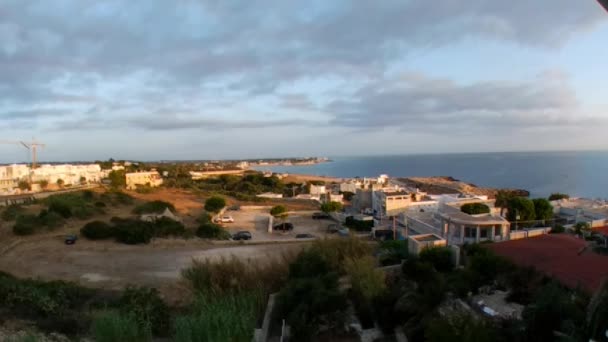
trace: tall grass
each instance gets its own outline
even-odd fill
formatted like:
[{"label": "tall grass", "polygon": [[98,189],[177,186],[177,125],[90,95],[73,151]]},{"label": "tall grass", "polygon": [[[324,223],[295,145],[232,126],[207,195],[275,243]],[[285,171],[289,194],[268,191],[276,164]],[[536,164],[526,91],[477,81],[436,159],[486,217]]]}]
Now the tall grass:
[{"label": "tall grass", "polygon": [[311,251],[320,255],[327,261],[332,269],[342,274],[346,274],[345,264],[346,260],[353,259],[357,259],[372,254],[373,246],[366,242],[357,238],[350,237],[352,238],[340,239],[323,239],[315,241],[310,248]]},{"label": "tall grass", "polygon": [[106,342],[125,341],[142,342],[151,341],[152,338],[150,326],[142,327],[138,322],[135,316],[131,314],[122,314],[115,311],[107,311],[99,314],[94,319],[92,327],[92,334],[96,342]]},{"label": "tall grass", "polygon": [[219,296],[200,294],[193,306],[193,314],[176,318],[174,341],[179,342],[233,341],[251,341],[260,312],[260,308],[264,303],[265,296],[259,291],[249,291],[238,293],[226,294]]}]

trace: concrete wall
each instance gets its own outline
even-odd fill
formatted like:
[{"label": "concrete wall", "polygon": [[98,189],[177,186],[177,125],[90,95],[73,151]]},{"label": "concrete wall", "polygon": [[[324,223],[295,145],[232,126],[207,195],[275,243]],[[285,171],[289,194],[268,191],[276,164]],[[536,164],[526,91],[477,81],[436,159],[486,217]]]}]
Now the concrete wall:
[{"label": "concrete wall", "polygon": [[545,228],[540,228],[523,230],[515,231],[511,231],[509,235],[509,239],[511,240],[515,240],[533,237],[548,234],[551,230],[550,226]]}]

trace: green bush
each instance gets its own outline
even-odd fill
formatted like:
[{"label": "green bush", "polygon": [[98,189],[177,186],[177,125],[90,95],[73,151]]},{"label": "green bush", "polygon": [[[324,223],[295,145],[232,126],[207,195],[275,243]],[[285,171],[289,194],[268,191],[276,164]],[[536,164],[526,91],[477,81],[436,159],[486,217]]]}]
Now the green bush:
[{"label": "green bush", "polygon": [[437,271],[442,272],[447,272],[451,271],[454,267],[452,260],[452,254],[451,250],[447,247],[430,247],[424,249],[420,252],[419,257],[421,262],[427,262],[432,265]]},{"label": "green bush", "polygon": [[342,210],[342,205],[341,203],[332,201],[332,202],[322,204],[320,209],[324,212],[328,213],[332,212],[336,212]]},{"label": "green bush", "polygon": [[15,225],[13,227],[13,233],[16,235],[30,235],[36,232],[42,226],[38,217],[39,216],[28,214],[24,214],[26,215],[21,215],[17,217]]},{"label": "green bush", "polygon": [[482,203],[468,203],[461,206],[461,211],[470,215],[485,214],[491,213],[490,212],[490,208],[486,205]]},{"label": "green bush", "polygon": [[381,265],[385,266],[390,265],[400,264],[402,260],[404,260],[409,257],[407,241],[399,240],[389,240],[380,242],[379,249],[379,258]]},{"label": "green bush", "polygon": [[105,342],[126,341],[143,342],[150,341],[152,336],[151,337],[150,327],[146,327],[142,328],[138,323],[136,317],[132,314],[127,315],[112,311],[107,311],[99,314],[94,318],[92,326],[92,334],[96,342]]},{"label": "green bush", "polygon": [[173,204],[163,201],[157,200],[142,204],[137,206],[133,209],[133,213],[139,215],[143,214],[158,213],[162,213],[167,208],[174,212],[175,208]]},{"label": "green bush", "polygon": [[199,226],[196,232],[196,235],[201,238],[208,239],[227,240],[231,238],[231,235],[224,229],[220,226],[216,224],[208,222],[210,223],[204,223]]},{"label": "green bush", "polygon": [[100,208],[105,208],[107,206],[106,203],[99,201],[97,202],[95,202],[94,205],[95,207]]},{"label": "green bush", "polygon": [[168,307],[159,296],[159,292],[155,288],[137,287],[128,287],[123,293],[120,299],[120,311],[124,314],[133,316],[141,329],[145,329],[150,327],[154,335],[159,336],[168,336],[170,332],[170,315]]},{"label": "green bush", "polygon": [[154,236],[154,226],[152,223],[138,220],[125,219],[117,222],[115,224],[114,230],[116,241],[128,244],[139,244],[141,243],[148,244]]},{"label": "green bush", "polygon": [[84,206],[82,206],[76,207],[72,209],[72,215],[76,218],[82,220],[84,220],[92,218],[95,214],[95,209],[92,207],[88,205]]},{"label": "green bush", "polygon": [[373,247],[368,243],[360,239],[349,237],[351,238],[335,239],[320,239],[314,241],[310,248],[314,252],[322,256],[329,264],[332,270],[336,271],[342,274],[345,274],[344,264],[346,260],[359,258],[367,255],[371,255]]},{"label": "green bush", "polygon": [[369,220],[365,221],[357,220],[352,216],[348,216],[345,220],[345,226],[352,229],[356,231],[371,231],[374,225],[374,221],[373,220]]},{"label": "green bush", "polygon": [[212,219],[212,215],[206,212],[203,212],[196,220],[197,223],[201,224],[206,223],[210,223]]},{"label": "green bush", "polygon": [[107,239],[114,237],[115,234],[114,229],[112,226],[102,221],[93,221],[86,224],[81,228],[80,233],[88,239],[94,240]]},{"label": "green bush", "polygon": [[24,210],[22,206],[16,204],[12,204],[12,205],[7,206],[2,213],[1,218],[5,221],[12,221],[16,219],[19,215],[23,213]]},{"label": "green bush", "polygon": [[271,208],[270,213],[272,216],[277,217],[285,216],[287,213],[287,209],[286,207],[281,205],[278,205]]},{"label": "green bush", "polygon": [[555,228],[554,226],[550,232],[550,233],[555,234],[564,233],[565,231],[565,227],[562,225],[556,225]]},{"label": "green bush", "polygon": [[131,196],[127,194],[120,191],[113,191],[115,192],[111,192],[113,198],[112,201],[113,203],[123,205],[130,205],[134,203],[134,198]]},{"label": "green bush", "polygon": [[155,237],[161,237],[174,236],[176,237],[184,235],[186,231],[185,227],[182,223],[167,217],[161,217],[154,222],[155,229],[154,234]]},{"label": "green bush", "polygon": [[44,210],[43,210],[39,213],[38,217],[39,221],[40,224],[45,226],[50,229],[52,229],[56,228],[60,226],[64,223],[64,220],[62,216],[55,212]]},{"label": "green bush", "polygon": [[64,218],[70,218],[72,215],[72,210],[68,204],[61,202],[58,201],[54,201],[49,204],[48,210],[52,212],[54,212],[60,215]]},{"label": "green bush", "polygon": [[346,261],[346,271],[350,278],[351,279],[352,289],[356,297],[371,304],[371,301],[382,294],[386,290],[385,273],[376,267],[376,260],[370,256],[354,259],[350,259]]},{"label": "green bush", "polygon": [[218,196],[214,196],[207,199],[204,207],[207,212],[219,213],[226,205],[226,202],[224,198]]}]

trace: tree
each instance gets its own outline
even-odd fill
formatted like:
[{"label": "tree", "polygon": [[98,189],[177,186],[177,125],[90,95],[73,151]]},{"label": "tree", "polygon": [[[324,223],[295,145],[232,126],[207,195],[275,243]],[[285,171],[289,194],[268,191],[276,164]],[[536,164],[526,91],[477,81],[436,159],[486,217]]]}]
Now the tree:
[{"label": "tree", "polygon": [[276,205],[278,206],[274,206],[270,211],[270,214],[274,217],[276,218],[281,217],[283,218],[287,216],[287,208],[281,205]]},{"label": "tree", "polygon": [[597,341],[607,341],[608,327],[608,281],[605,281],[600,289],[593,297],[590,302],[588,309],[587,321],[589,337]]},{"label": "tree", "polygon": [[452,259],[452,253],[449,247],[428,247],[423,249],[420,253],[419,257],[421,262],[427,262],[432,265],[437,271],[442,272],[448,272],[452,270],[454,266]]},{"label": "tree", "polygon": [[86,183],[86,177],[82,176],[81,176],[79,180],[81,185],[87,184]]},{"label": "tree", "polygon": [[31,187],[29,182],[27,181],[19,181],[18,184],[18,188],[23,191],[27,190],[31,190]]},{"label": "tree", "polygon": [[108,179],[109,178],[110,179],[110,183],[112,187],[117,188],[124,188],[126,185],[126,179],[125,174],[127,173],[123,170],[114,170],[109,173]]},{"label": "tree", "polygon": [[46,189],[48,186],[48,180],[42,179],[44,180],[42,180],[39,182],[40,186],[42,189]]},{"label": "tree", "polygon": [[554,201],[564,199],[568,199],[571,197],[567,194],[561,193],[553,193],[549,196],[548,200],[550,201]]},{"label": "tree", "polygon": [[490,208],[486,205],[482,203],[469,203],[462,205],[461,210],[461,211],[470,215],[483,214],[491,213],[490,212]]},{"label": "tree", "polygon": [[503,216],[504,210],[504,209],[508,208],[508,203],[510,199],[514,197],[514,195],[510,192],[504,190],[500,190],[496,193],[495,200],[495,206],[501,209],[500,215]]},{"label": "tree", "polygon": [[57,179],[56,183],[59,187],[63,187],[63,186],[65,183],[63,179],[59,178],[60,179]]},{"label": "tree", "polygon": [[507,219],[512,222],[521,221],[533,221],[536,219],[536,215],[533,202],[527,198],[521,197],[514,197],[508,200],[508,208]]},{"label": "tree", "polygon": [[541,221],[549,220],[553,218],[553,207],[547,199],[542,198],[538,198],[533,200],[534,208],[537,221],[538,220],[543,220]]},{"label": "tree", "polygon": [[323,203],[321,206],[321,210],[326,213],[335,212],[339,211],[342,209],[342,205],[341,203],[332,201],[333,202]]},{"label": "tree", "polygon": [[208,198],[205,203],[205,210],[209,212],[218,213],[226,206],[226,202],[224,198],[218,196],[215,196]]},{"label": "tree", "polygon": [[589,231],[591,228],[588,222],[579,222],[574,226],[575,230],[575,233],[579,235],[580,235]]}]

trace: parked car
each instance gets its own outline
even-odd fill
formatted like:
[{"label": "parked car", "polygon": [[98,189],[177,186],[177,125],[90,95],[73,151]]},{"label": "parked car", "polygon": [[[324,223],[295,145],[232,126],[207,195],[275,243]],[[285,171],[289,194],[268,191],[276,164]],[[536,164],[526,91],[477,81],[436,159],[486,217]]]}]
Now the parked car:
[{"label": "parked car", "polygon": [[350,232],[349,228],[345,227],[341,227],[337,232],[339,236],[345,237],[350,236]]},{"label": "parked car", "polygon": [[221,216],[223,217],[219,217],[214,220],[215,223],[234,223],[234,219],[230,216]]},{"label": "parked car", "polygon": [[327,228],[327,233],[334,234],[332,233],[336,233],[342,228],[335,224],[329,224]]},{"label": "parked car", "polygon": [[298,234],[294,237],[297,239],[310,239],[315,238],[317,237],[311,234],[303,233],[305,234]]},{"label": "parked car", "polygon": [[292,223],[284,222],[286,223],[281,223],[273,226],[273,230],[291,231],[294,227]]},{"label": "parked car", "polygon": [[232,236],[232,239],[236,241],[243,240],[251,240],[252,238],[252,236],[250,232],[246,231],[239,231]]},{"label": "parked car", "polygon": [[66,245],[73,245],[77,241],[78,237],[75,235],[67,235],[64,241]]},{"label": "parked car", "polygon": [[330,219],[331,217],[328,213],[320,212],[316,212],[312,214],[312,219]]}]

